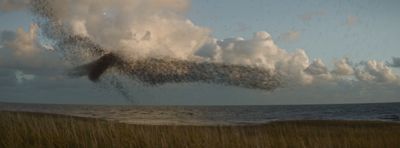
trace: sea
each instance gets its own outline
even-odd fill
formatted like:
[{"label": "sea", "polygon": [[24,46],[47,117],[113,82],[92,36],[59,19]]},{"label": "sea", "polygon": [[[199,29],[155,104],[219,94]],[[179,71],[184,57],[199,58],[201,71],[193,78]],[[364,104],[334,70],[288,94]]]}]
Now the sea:
[{"label": "sea", "polygon": [[0,102],[0,111],[13,111],[32,112],[57,114],[100,119],[131,124],[167,125],[235,125],[262,124],[274,121],[303,120],[360,120],[377,121],[400,122],[400,103],[355,104],[316,105],[274,105],[244,106],[142,106],[128,105],[118,106],[96,105],[83,105],[39,104],[11,103]]}]

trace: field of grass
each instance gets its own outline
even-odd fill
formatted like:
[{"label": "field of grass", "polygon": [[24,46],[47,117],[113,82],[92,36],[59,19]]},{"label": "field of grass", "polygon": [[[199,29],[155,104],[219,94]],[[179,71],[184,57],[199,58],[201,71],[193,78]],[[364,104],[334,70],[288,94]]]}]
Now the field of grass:
[{"label": "field of grass", "polygon": [[398,148],[400,145],[400,124],[394,123],[359,121],[293,121],[277,122],[261,125],[233,126],[180,126],[132,125],[100,120],[65,116],[33,113],[9,112],[0,112],[0,147],[16,147],[20,148],[27,147],[107,147],[174,147],[202,147],[206,148],[215,147],[220,148],[225,147],[229,148],[260,147],[314,147],[319,148],[330,147],[334,148],[343,147],[353,148],[362,147],[380,148],[389,147]]}]

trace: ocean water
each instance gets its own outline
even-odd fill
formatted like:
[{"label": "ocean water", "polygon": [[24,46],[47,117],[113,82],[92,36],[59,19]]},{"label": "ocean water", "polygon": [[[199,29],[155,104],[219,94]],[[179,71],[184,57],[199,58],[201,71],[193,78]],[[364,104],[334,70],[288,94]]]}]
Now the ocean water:
[{"label": "ocean water", "polygon": [[227,125],[256,124],[267,123],[272,121],[291,120],[366,120],[381,121],[400,122],[400,103],[363,104],[322,105],[298,105],[250,106],[115,106],[93,105],[60,105],[38,104],[1,103],[0,103],[0,111],[17,111],[32,112],[49,113],[69,115],[81,117],[98,118],[113,121],[134,124],[169,125]]}]

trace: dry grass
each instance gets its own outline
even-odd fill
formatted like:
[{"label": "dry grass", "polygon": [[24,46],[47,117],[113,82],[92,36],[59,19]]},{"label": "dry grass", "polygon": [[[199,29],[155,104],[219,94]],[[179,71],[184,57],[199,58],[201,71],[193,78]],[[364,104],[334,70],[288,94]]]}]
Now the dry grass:
[{"label": "dry grass", "polygon": [[276,122],[264,125],[234,126],[162,126],[140,125],[131,125],[105,121],[56,115],[30,113],[0,112],[0,147],[175,147],[226,147],[230,148],[241,147],[316,147],[320,148],[329,147],[335,148],[340,147],[344,147],[355,148],[360,147],[364,148],[369,147],[373,148],[382,147],[400,147],[400,124],[395,123],[356,121],[298,121]]}]

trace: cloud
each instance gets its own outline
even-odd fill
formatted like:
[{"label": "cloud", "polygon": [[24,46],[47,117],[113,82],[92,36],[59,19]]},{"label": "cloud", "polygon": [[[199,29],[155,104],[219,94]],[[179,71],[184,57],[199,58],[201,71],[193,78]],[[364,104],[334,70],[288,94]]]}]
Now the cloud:
[{"label": "cloud", "polygon": [[[0,49],[0,73],[3,73],[3,75],[0,74],[1,83],[0,87],[3,89],[13,88],[19,86],[15,86],[15,81],[17,84],[21,84],[27,81],[31,81],[39,78],[40,77],[51,77],[54,75],[58,75],[67,67],[57,55],[56,53],[49,50],[41,44],[38,38],[38,33],[39,29],[36,24],[32,24],[27,32],[23,28],[19,28],[15,31],[0,31],[0,43],[2,46]],[[46,83],[47,81],[42,82]]]},{"label": "cloud", "polygon": [[286,42],[293,42],[298,41],[301,35],[302,34],[298,31],[291,31],[284,33],[279,36],[279,38]]},{"label": "cloud", "polygon": [[365,62],[361,63],[362,67],[363,68],[355,68],[355,76],[358,80],[362,81],[375,83],[382,84],[400,84],[400,79],[398,75],[383,62],[379,62],[374,60],[372,60]]},{"label": "cloud", "polygon": [[201,56],[214,62],[219,62],[223,63],[243,65],[254,66],[272,70],[279,72],[281,74],[291,82],[303,84],[312,82],[312,76],[308,75],[304,71],[309,65],[309,59],[307,55],[304,50],[300,49],[292,53],[289,53],[283,49],[279,48],[273,41],[271,36],[266,32],[256,32],[252,39],[236,38],[230,38],[222,40],[212,39],[201,48],[199,49],[198,56]]},{"label": "cloud", "polygon": [[[307,54],[303,49],[299,49],[294,52],[289,52],[278,47],[272,39],[271,35],[264,31],[256,32],[252,38],[246,39],[240,37],[223,39],[217,39],[211,36],[210,29],[196,25],[185,17],[191,1],[181,0],[123,0],[109,1],[100,3],[94,0],[85,0],[78,2],[45,0],[32,2],[33,14],[47,19],[38,19],[46,21],[38,23],[45,34],[45,37],[56,41],[56,49],[66,52],[65,56],[72,56],[73,61],[91,61],[90,54],[86,53],[85,46],[81,46],[75,42],[65,42],[72,36],[79,36],[85,38],[82,42],[91,41],[108,52],[113,52],[128,60],[151,57],[152,58],[169,57],[178,59],[232,64],[258,67],[276,71],[281,74],[291,83],[306,85],[318,81],[335,81],[341,76],[353,76],[362,80],[373,79],[377,82],[394,80],[395,75],[389,68],[371,64],[366,65],[362,68],[357,68],[349,63],[347,59],[335,62],[335,68],[330,72],[321,59],[316,60],[311,63]],[[287,41],[297,41],[302,33],[298,31],[290,31],[281,35],[281,38]],[[304,20],[310,20],[316,17],[325,15],[325,11],[317,11],[304,14],[300,17]],[[359,19],[355,16],[348,16],[347,25],[354,25]],[[381,75],[377,70],[386,70]]]},{"label": "cloud", "polygon": [[[7,31],[2,31],[0,34],[0,44],[4,44],[13,40],[16,38],[16,33],[13,31],[9,31],[5,30]],[[3,47],[5,46],[3,45],[2,45]]]},{"label": "cloud", "polygon": [[354,74],[354,70],[352,66],[350,64],[348,59],[346,58],[344,58],[340,60],[334,62],[335,68],[332,72],[334,74],[338,75],[342,75],[347,76],[352,75]]},{"label": "cloud", "polygon": [[26,74],[21,71],[19,71],[19,70],[15,72],[15,75],[17,83],[21,84],[25,81],[29,81],[35,79],[35,75],[31,74]]},{"label": "cloud", "polygon": [[197,54],[199,56],[215,62],[248,65],[260,67],[267,69],[271,69],[282,75],[289,86],[297,86],[295,85],[308,86],[323,83],[330,83],[334,84],[343,81],[347,81],[352,84],[354,80],[362,83],[366,82],[370,84],[383,85],[400,85],[399,80],[399,76],[391,69],[382,62],[372,60],[355,65],[351,64],[347,58],[342,59],[334,62],[334,67],[332,71],[327,67],[321,59],[317,59],[311,63],[307,54],[304,50],[300,49],[291,53],[278,47],[274,42],[269,34],[265,32],[256,32],[252,39],[236,38],[230,38],[222,40],[214,39],[211,40],[202,47]]},{"label": "cloud", "polygon": [[312,75],[317,75],[328,74],[328,69],[322,61],[321,59],[318,59],[316,60],[309,65],[308,68],[305,69],[305,72]]},{"label": "cloud", "polygon": [[83,50],[73,44],[64,44],[68,37],[73,36],[83,36],[88,38],[102,47],[109,52],[115,52],[130,58],[147,57],[171,57],[181,59],[188,59],[209,38],[209,29],[197,26],[189,20],[185,18],[185,13],[189,6],[190,2],[186,0],[121,0],[101,2],[94,0],[83,0],[79,2],[63,1],[55,1],[46,0],[42,1],[33,1],[33,13],[41,17],[47,18],[45,22],[39,23],[42,30],[44,30],[46,37],[58,41],[59,48],[70,54],[67,55],[85,61]]},{"label": "cloud", "polygon": [[22,28],[18,28],[16,34],[15,38],[12,40],[8,40],[10,41],[5,43],[5,44],[7,48],[14,49],[14,55],[18,57],[24,58],[28,58],[35,55],[43,48],[38,41],[37,36],[38,27],[35,23],[30,26],[30,30],[27,32],[25,32]]},{"label": "cloud", "polygon": [[[313,82],[313,76],[303,71],[310,65],[308,56],[304,50],[300,49],[292,53],[278,47],[267,32],[261,31],[254,34],[253,38],[249,39],[240,38],[216,39],[211,36],[208,28],[201,27],[194,24],[189,20],[185,18],[185,14],[186,4],[177,7],[174,3],[188,3],[181,0],[155,0],[149,1],[137,0],[131,1],[125,0],[121,0],[99,3],[93,0],[85,0],[76,3],[53,1],[34,1],[32,11],[38,16],[46,18],[44,22],[38,23],[48,38],[56,41],[56,49],[61,49],[69,59],[74,59],[71,61],[81,61],[76,64],[80,64],[93,60],[84,48],[75,42],[66,41],[72,36],[82,36],[101,47],[108,52],[112,52],[128,60],[133,60],[143,58],[161,58],[166,57],[184,60],[199,61],[203,61],[250,66],[276,71],[283,75],[289,82],[297,84],[308,84]],[[296,40],[301,33],[294,31],[288,33],[285,38],[289,40]],[[70,5],[69,9],[62,8]],[[40,8],[54,8],[52,9],[38,9]]]},{"label": "cloud", "polygon": [[38,69],[36,68],[45,69],[56,68],[62,65],[62,61],[59,59],[55,53],[42,46],[38,39],[38,27],[36,24],[32,24],[29,29],[30,30],[25,32],[22,28],[18,28],[16,32],[8,31],[2,31],[0,38],[0,43],[3,47],[1,48],[0,55],[0,67],[5,67],[19,69]]},{"label": "cloud", "polygon": [[[32,73],[26,69],[37,69],[59,67],[60,63],[56,61],[57,54],[62,56],[66,61],[78,65],[97,59],[99,55],[92,52],[101,48],[107,53],[111,52],[127,60],[135,61],[142,58],[170,58],[195,62],[207,62],[240,65],[268,69],[280,74],[289,89],[293,87],[297,88],[292,95],[304,94],[305,99],[309,93],[321,98],[327,91],[324,89],[340,89],[334,92],[344,92],[348,90],[340,90],[345,86],[359,92],[349,93],[349,97],[357,98],[356,94],[372,90],[368,88],[381,86],[391,91],[399,86],[399,78],[389,67],[381,62],[372,60],[367,62],[355,65],[351,64],[348,59],[342,59],[334,62],[334,67],[331,71],[320,58],[311,62],[306,50],[300,49],[290,52],[276,45],[270,34],[264,31],[257,32],[250,38],[245,39],[241,37],[222,39],[213,38],[208,28],[197,25],[185,17],[191,1],[183,0],[124,0],[104,1],[100,2],[96,0],[66,1],[40,0],[32,2],[32,11],[38,19],[37,25],[32,25],[28,32],[20,29],[16,32],[2,32],[1,41],[4,49],[0,53],[0,67],[21,70],[39,76],[36,72]],[[280,39],[291,42],[298,40],[302,33],[298,31],[291,31],[280,35]],[[306,21],[325,15],[323,11],[304,14],[299,18]],[[48,48],[40,43],[36,33],[41,30],[44,40],[50,40],[53,51],[47,50]],[[346,24],[352,26],[358,23],[358,18],[354,16],[348,16]],[[48,80],[58,81],[58,77],[52,76]],[[118,72],[110,70],[111,75]],[[290,94],[291,90],[283,93]],[[395,59],[392,64],[396,64]],[[130,83],[124,81],[120,83]]]},{"label": "cloud", "polygon": [[0,12],[4,12],[13,11],[25,8],[25,6],[26,8],[28,4],[29,6],[30,0],[0,0]]},{"label": "cloud", "polygon": [[400,67],[400,57],[392,57],[392,62],[391,63],[387,62],[387,66],[388,65],[391,67]]}]

